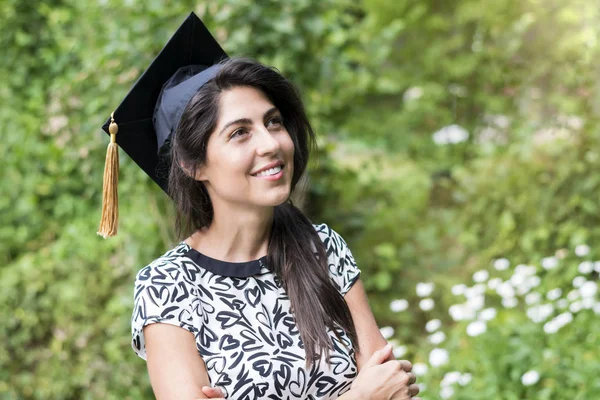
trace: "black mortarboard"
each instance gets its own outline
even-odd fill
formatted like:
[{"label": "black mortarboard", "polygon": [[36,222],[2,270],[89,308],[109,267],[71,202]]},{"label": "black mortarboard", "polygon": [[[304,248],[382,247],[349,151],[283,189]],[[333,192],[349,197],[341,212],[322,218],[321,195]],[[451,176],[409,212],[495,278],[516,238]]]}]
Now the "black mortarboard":
[{"label": "black mortarboard", "polygon": [[98,234],[104,237],[115,235],[117,230],[118,208],[117,186],[118,176],[118,158],[117,143],[163,190],[167,190],[167,177],[163,174],[158,174],[159,152],[176,129],[183,111],[189,101],[201,86],[216,75],[220,66],[219,62],[228,57],[197,16],[192,12],[174,34],[102,127],[105,132],[111,136],[111,142],[108,147],[104,177],[102,220]]}]

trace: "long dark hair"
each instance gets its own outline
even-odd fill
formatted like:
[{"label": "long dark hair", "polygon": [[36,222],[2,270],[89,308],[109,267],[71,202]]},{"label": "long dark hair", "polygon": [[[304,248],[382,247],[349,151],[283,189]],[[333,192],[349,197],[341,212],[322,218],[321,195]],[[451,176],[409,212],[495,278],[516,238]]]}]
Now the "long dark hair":
[{"label": "long dark hair", "polygon": [[[213,218],[213,209],[209,195],[203,183],[193,179],[197,167],[205,164],[207,143],[211,134],[216,128],[219,112],[219,97],[223,91],[240,86],[252,87],[262,91],[281,113],[284,124],[294,144],[294,172],[291,184],[292,192],[306,170],[310,152],[315,146],[314,132],[308,120],[303,104],[295,87],[276,70],[252,60],[236,58],[223,61],[222,66],[216,77],[203,85],[190,101],[183,113],[177,130],[171,142],[168,190],[176,206],[176,233],[179,238],[185,238],[196,230],[210,225]],[[358,351],[358,341],[356,332],[348,306],[329,278],[327,254],[324,245],[310,220],[289,199],[274,208],[274,217],[268,247],[267,263],[281,281],[289,297],[295,319],[306,353],[306,367],[321,358],[326,348],[327,359],[333,346],[325,328],[330,328],[339,339],[335,324],[343,328]],[[182,169],[182,165],[187,166],[187,171]]]}]

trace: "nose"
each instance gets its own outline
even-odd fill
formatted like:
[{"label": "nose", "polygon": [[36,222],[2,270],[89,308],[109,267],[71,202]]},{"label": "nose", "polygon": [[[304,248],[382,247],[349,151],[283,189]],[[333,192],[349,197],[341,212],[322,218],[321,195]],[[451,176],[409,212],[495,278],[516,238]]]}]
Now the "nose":
[{"label": "nose", "polygon": [[267,128],[258,129],[258,133],[259,134],[255,135],[256,139],[256,149],[257,155],[262,156],[269,154],[277,153],[280,148],[280,143]]}]

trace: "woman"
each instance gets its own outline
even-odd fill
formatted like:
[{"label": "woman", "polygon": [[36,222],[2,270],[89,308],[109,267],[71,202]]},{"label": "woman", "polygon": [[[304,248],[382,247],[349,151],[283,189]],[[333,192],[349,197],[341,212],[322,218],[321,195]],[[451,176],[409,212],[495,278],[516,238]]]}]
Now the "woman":
[{"label": "woman", "polygon": [[[294,87],[275,70],[246,59],[228,59],[203,70],[195,67],[179,69],[161,90],[154,113],[154,124],[158,137],[165,118],[173,128],[163,144],[159,143],[163,166],[168,165],[167,190],[177,206],[176,232],[185,239],[137,273],[135,285],[135,304],[132,319],[132,345],[137,355],[146,360],[152,387],[158,399],[228,398],[233,399],[407,399],[419,392],[408,362],[395,361],[374,320],[352,255],[342,237],[325,224],[313,225],[289,199],[305,170],[314,138],[301,101]],[[175,89],[195,79],[201,82],[192,91]],[[175,103],[182,111],[170,113]]]}]

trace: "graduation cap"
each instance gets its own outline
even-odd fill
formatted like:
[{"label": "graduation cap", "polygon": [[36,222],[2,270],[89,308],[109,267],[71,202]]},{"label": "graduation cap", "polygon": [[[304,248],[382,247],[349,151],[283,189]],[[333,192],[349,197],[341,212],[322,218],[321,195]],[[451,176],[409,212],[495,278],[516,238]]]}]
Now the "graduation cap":
[{"label": "graduation cap", "polygon": [[175,132],[182,114],[189,101],[202,85],[214,77],[220,68],[219,62],[227,58],[226,54],[197,16],[192,12],[174,34],[105,123],[102,128],[110,136],[111,140],[108,146],[104,173],[102,217],[98,234],[105,238],[116,235],[118,222],[118,197],[117,190],[119,161],[117,144],[166,192],[167,188],[167,178],[156,170],[159,164],[159,152],[164,152],[169,143],[171,135]]}]

